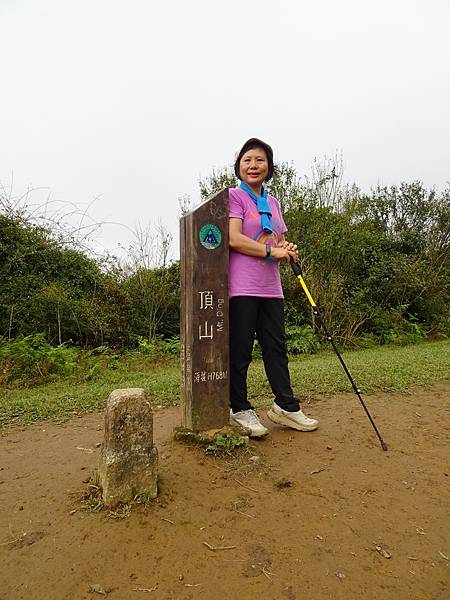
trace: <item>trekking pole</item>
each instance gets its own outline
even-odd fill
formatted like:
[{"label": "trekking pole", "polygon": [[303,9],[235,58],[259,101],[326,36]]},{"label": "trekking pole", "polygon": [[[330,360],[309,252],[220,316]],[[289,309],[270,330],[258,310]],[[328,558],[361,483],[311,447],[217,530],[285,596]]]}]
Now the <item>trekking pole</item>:
[{"label": "trekking pole", "polygon": [[327,339],[331,344],[333,349],[337,356],[348,378],[355,393],[359,399],[370,422],[380,442],[381,446],[384,451],[388,451],[388,448],[381,436],[363,400],[360,391],[356,385],[339,351],[336,346],[332,336],[328,331],[325,325],[320,311],[308,289],[303,278],[302,270],[298,262],[290,261],[290,264],[294,273],[298,279],[305,294],[312,308],[313,314],[318,317],[319,323],[326,335]]}]

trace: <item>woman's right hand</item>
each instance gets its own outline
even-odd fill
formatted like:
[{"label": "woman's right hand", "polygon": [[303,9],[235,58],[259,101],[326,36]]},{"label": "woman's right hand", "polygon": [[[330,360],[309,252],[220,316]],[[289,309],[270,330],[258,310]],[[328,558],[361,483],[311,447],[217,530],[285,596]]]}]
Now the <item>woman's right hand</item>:
[{"label": "woman's right hand", "polygon": [[280,247],[272,247],[270,256],[278,260],[285,260],[288,262],[293,258],[292,256],[292,252],[289,252],[286,248]]}]

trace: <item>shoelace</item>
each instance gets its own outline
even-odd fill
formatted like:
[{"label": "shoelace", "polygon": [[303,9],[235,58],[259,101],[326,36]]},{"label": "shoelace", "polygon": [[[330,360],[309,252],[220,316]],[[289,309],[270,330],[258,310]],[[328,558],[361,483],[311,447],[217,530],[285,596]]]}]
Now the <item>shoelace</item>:
[{"label": "shoelace", "polygon": [[250,424],[255,425],[260,425],[259,420],[255,412],[256,411],[251,410],[250,413],[250,419],[249,417]]}]

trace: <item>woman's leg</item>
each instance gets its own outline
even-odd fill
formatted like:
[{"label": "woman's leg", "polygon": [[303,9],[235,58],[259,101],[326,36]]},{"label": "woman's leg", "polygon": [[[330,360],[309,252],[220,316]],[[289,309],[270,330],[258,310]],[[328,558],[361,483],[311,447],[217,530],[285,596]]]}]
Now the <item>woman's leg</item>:
[{"label": "woman's leg", "polygon": [[266,373],[272,390],[275,396],[275,403],[284,410],[291,412],[300,410],[299,401],[294,396],[291,385],[289,372],[285,338],[284,321],[284,303],[282,299],[262,298],[259,309],[256,328],[258,339],[262,349],[263,359]]},{"label": "woman's leg", "polygon": [[239,296],[230,299],[229,308],[230,336],[230,402],[233,413],[245,410],[253,409],[247,398],[247,371],[252,358],[252,353],[258,312],[259,298],[255,297]]}]

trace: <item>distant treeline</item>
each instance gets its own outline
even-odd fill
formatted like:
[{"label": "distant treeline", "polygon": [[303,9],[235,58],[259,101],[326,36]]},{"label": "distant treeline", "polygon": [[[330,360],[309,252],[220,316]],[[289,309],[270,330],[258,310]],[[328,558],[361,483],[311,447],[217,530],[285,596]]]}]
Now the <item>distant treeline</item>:
[{"label": "distant treeline", "polygon": [[122,348],[137,346],[138,338],[171,337],[179,333],[179,262],[153,269],[136,266],[133,270],[129,264],[122,267],[113,259],[96,259],[56,238],[48,228],[36,226],[24,217],[0,214],[0,335],[7,340],[42,332],[48,341],[55,345],[68,343],[88,348],[103,346]]},{"label": "distant treeline", "polygon": [[[354,186],[343,185],[339,159],[316,164],[312,178],[300,180],[291,164],[281,164],[269,190],[280,199],[289,231],[287,238],[299,245],[305,278],[335,337],[344,345],[415,341],[426,336],[444,337],[450,333],[450,186],[440,193],[425,189],[420,181],[389,187],[376,187],[367,195]],[[140,340],[169,339],[179,334],[179,262],[166,263],[168,239],[160,238],[163,259],[155,267],[146,263],[144,246],[124,266],[112,259],[98,259],[58,238],[50,228],[38,226],[25,213],[3,210],[0,214],[0,335],[3,341],[42,332],[52,345],[68,343],[84,347],[108,346],[120,349],[136,347]],[[319,340],[308,304],[289,268],[281,267],[286,299],[287,329],[290,349],[294,352],[313,352],[319,347]],[[199,184],[202,197],[236,183],[229,169],[213,173]]]}]

